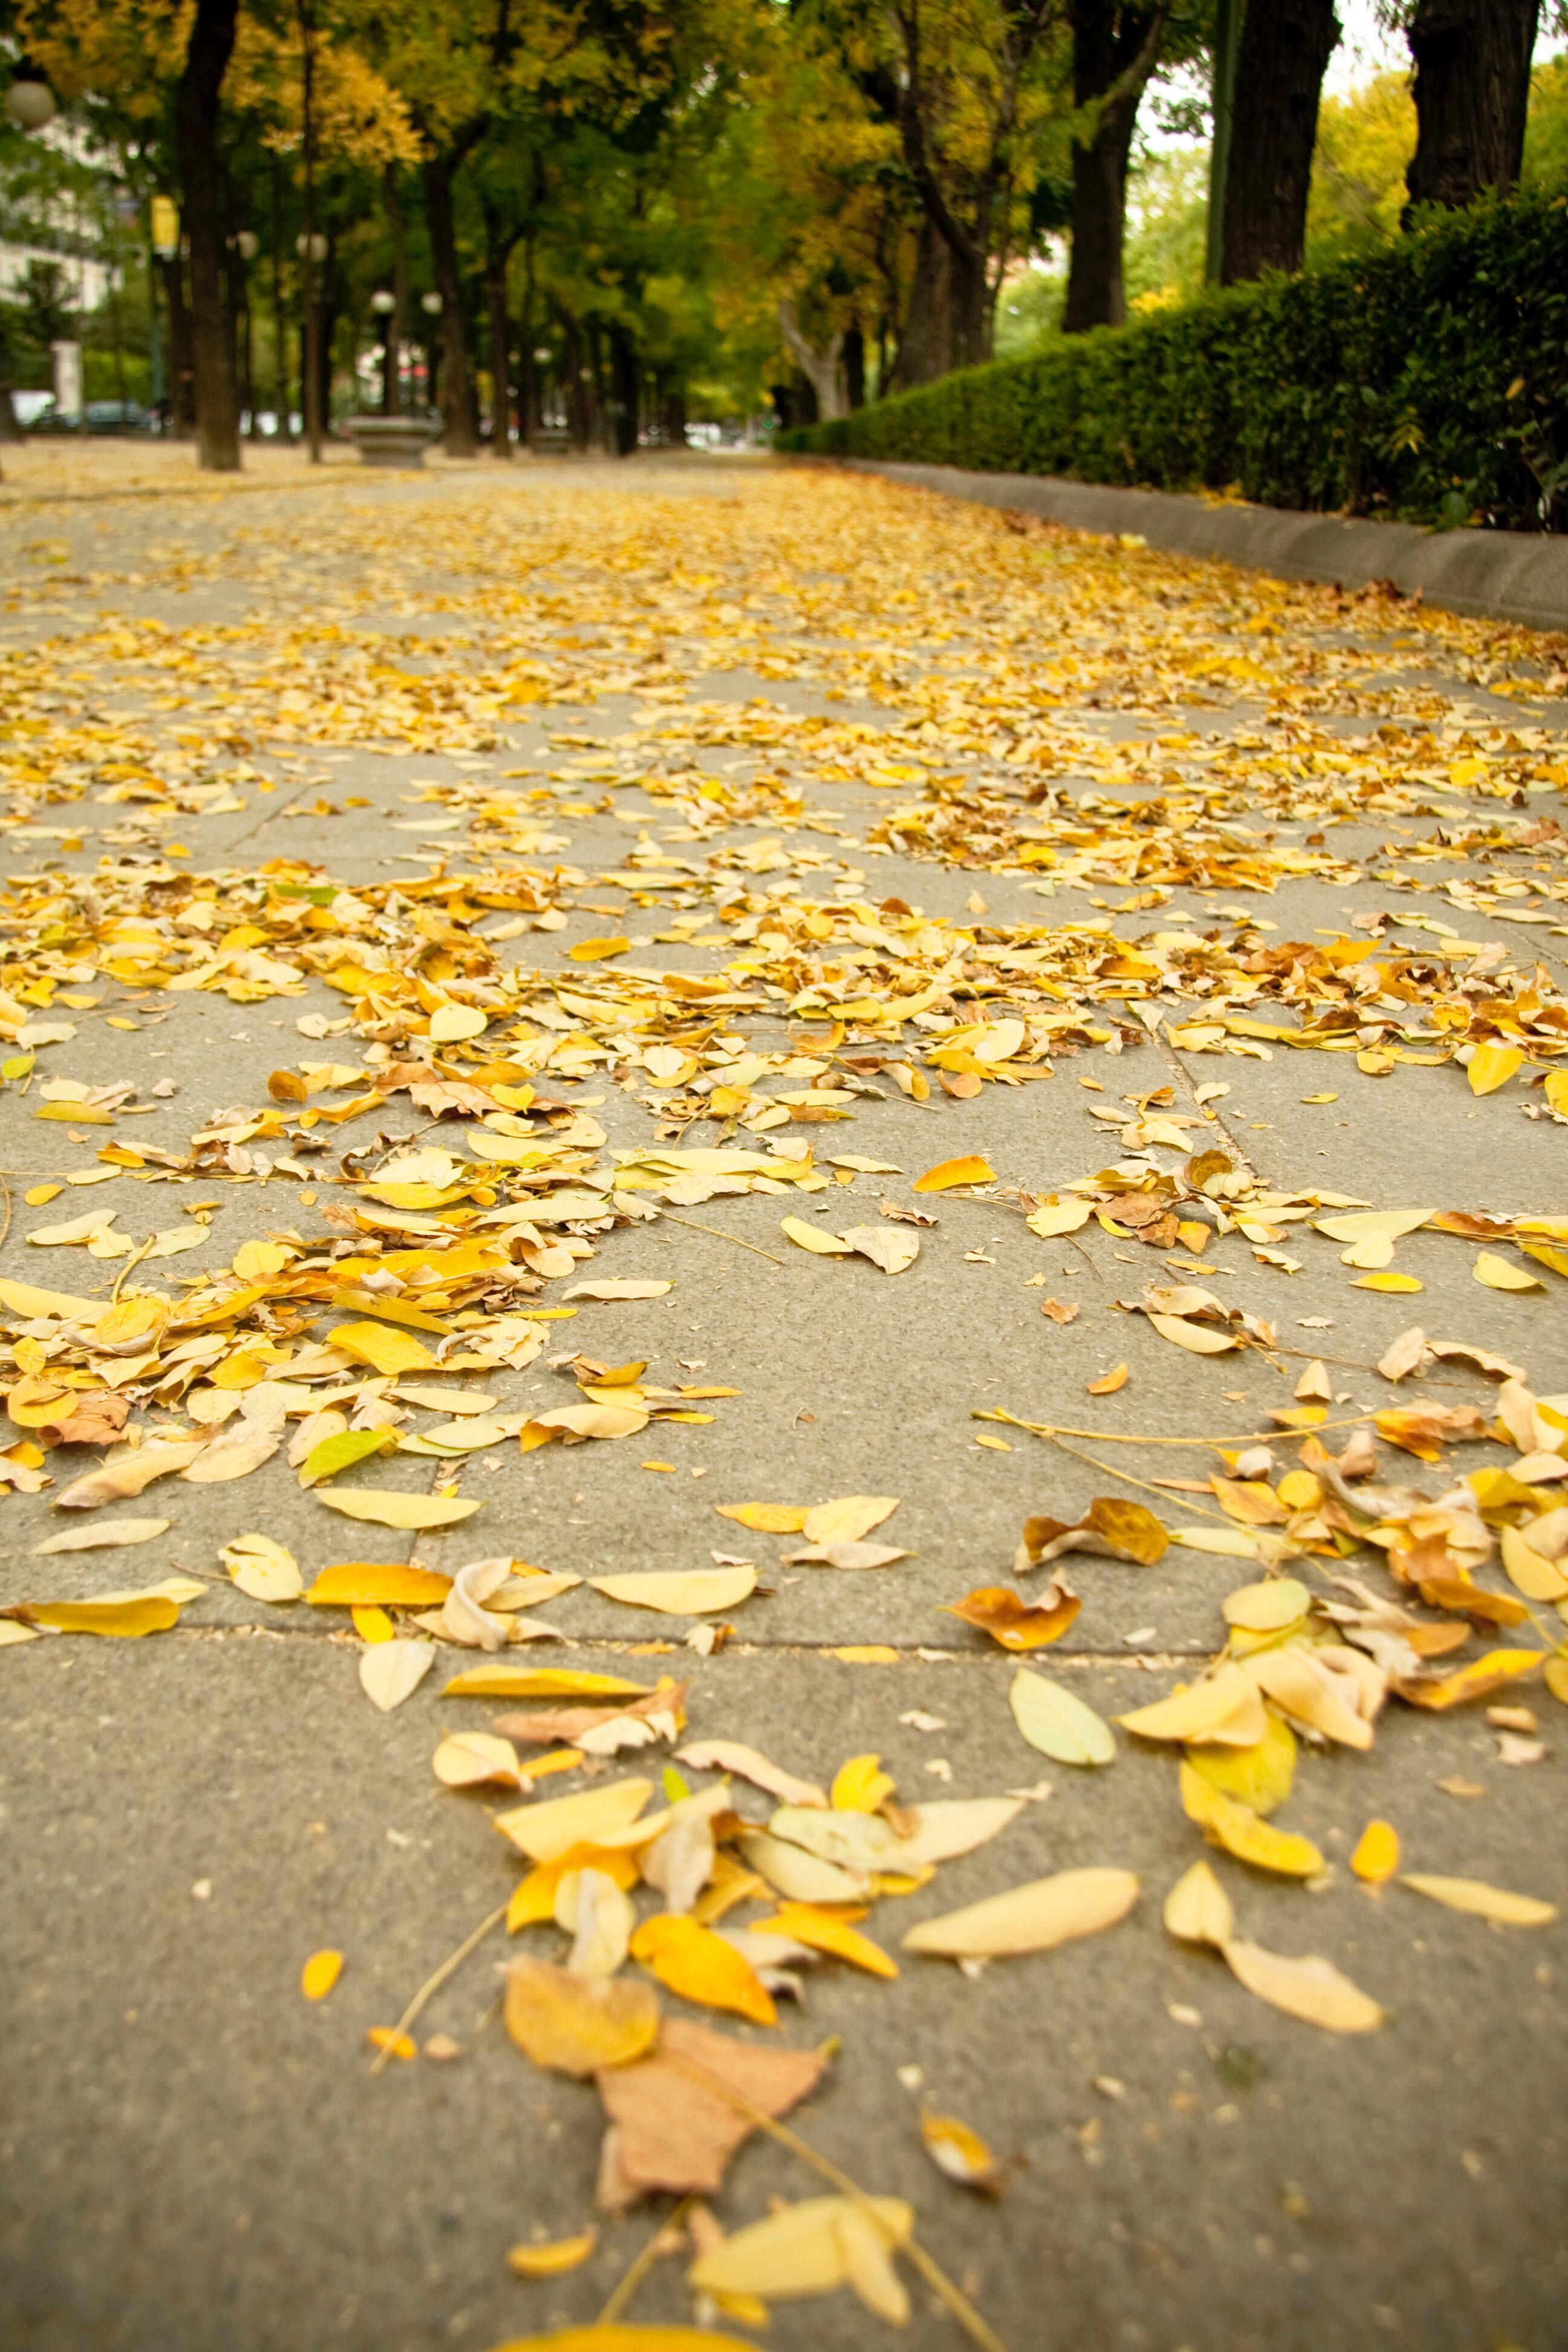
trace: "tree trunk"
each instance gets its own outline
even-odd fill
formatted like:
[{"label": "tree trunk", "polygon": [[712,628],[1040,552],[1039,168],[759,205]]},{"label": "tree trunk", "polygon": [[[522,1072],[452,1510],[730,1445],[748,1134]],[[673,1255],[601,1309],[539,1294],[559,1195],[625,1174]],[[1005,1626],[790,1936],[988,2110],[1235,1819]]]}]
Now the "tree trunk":
[{"label": "tree trunk", "polygon": [[627,329],[618,321],[612,321],[607,328],[610,386],[610,446],[614,454],[624,458],[635,453],[637,446],[640,402],[640,374],[636,346]]},{"label": "tree trunk", "polygon": [[1077,108],[1098,107],[1092,136],[1074,143],[1070,264],[1063,322],[1065,332],[1081,332],[1100,325],[1121,325],[1126,317],[1122,274],[1127,169],[1139,101],[1154,62],[1168,10],[1154,0],[1140,5],[1116,5],[1116,0],[1072,0],[1074,96]]},{"label": "tree trunk", "polygon": [[518,331],[518,370],[517,391],[519,440],[523,446],[531,447],[541,422],[541,392],[538,365],[534,358],[535,312],[534,258],[532,236],[525,240],[524,288]]},{"label": "tree trunk", "polygon": [[191,314],[185,299],[183,259],[178,253],[157,264],[163,277],[169,325],[169,393],[173,437],[183,439],[192,438],[195,429],[195,372],[192,341]]},{"label": "tree trunk", "polygon": [[1229,155],[1223,200],[1221,283],[1228,284],[1258,278],[1267,270],[1298,271],[1302,267],[1306,218],[1322,78],[1342,30],[1332,0],[1256,0],[1244,16],[1238,56]]},{"label": "tree trunk", "polygon": [[683,383],[672,382],[663,386],[660,403],[660,425],[666,445],[677,450],[687,447],[686,391]]},{"label": "tree trunk", "polygon": [[468,145],[429,157],[423,167],[426,215],[437,289],[443,299],[440,320],[442,402],[445,449],[449,456],[472,457],[478,449],[473,423],[472,382],[463,314],[462,288],[458,270],[452,204],[452,182]]},{"label": "tree trunk", "polygon": [[592,405],[584,381],[584,341],[579,323],[574,314],[558,304],[563,344],[564,398],[568,435],[572,447],[580,453],[587,451],[592,436]]},{"label": "tree trunk", "polygon": [[508,264],[520,232],[504,236],[487,206],[486,287],[491,382],[491,453],[497,458],[509,462],[512,456],[511,424],[512,413],[511,336],[507,299]]},{"label": "tree trunk", "polygon": [[317,412],[323,432],[331,433],[334,346],[337,323],[342,313],[343,287],[335,245],[329,242],[328,252],[320,268],[317,296],[316,365],[317,369]]},{"label": "tree trunk", "polygon": [[902,390],[927,383],[948,373],[953,363],[952,258],[951,249],[928,215],[921,218],[918,234],[915,264],[905,320],[889,389]]},{"label": "tree trunk", "polygon": [[593,446],[604,447],[603,430],[607,402],[603,354],[603,341],[598,320],[591,315],[586,323],[585,338],[591,390],[590,402],[590,441]]},{"label": "tree trunk", "polygon": [[822,420],[837,419],[848,413],[841,359],[845,337],[842,331],[833,335],[823,352],[816,351],[801,332],[793,302],[780,301],[776,310],[783,341],[814,391],[817,417]]},{"label": "tree trunk", "polygon": [[1406,31],[1415,68],[1414,89],[1418,127],[1416,149],[1406,174],[1406,226],[1411,208],[1425,202],[1460,208],[1488,188],[1511,190],[1519,179],[1529,93],[1531,59],[1540,16],[1539,0],[1418,0]]},{"label": "tree trunk", "polygon": [[844,337],[842,358],[845,392],[847,409],[852,412],[866,404],[866,350],[864,334],[859,323],[851,323]]},{"label": "tree trunk", "polygon": [[232,324],[224,295],[222,211],[217,134],[219,95],[236,37],[238,0],[196,0],[184,66],[178,87],[176,110],[185,233],[189,242],[191,281],[190,338],[199,465],[208,470],[237,470],[240,459]]}]

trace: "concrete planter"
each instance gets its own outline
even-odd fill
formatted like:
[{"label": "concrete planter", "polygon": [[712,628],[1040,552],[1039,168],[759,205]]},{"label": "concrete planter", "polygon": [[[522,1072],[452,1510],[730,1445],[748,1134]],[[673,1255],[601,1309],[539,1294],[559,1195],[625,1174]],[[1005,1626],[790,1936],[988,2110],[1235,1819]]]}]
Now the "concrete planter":
[{"label": "concrete planter", "polygon": [[359,415],[351,419],[348,429],[364,464],[378,467],[422,467],[426,447],[439,435],[439,420],[431,417]]}]

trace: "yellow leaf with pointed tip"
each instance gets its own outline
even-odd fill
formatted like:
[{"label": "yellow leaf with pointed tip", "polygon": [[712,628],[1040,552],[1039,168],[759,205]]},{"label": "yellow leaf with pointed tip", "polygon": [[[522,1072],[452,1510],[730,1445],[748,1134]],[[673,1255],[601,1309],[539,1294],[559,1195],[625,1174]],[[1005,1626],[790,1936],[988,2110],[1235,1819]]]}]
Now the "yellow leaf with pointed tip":
[{"label": "yellow leaf with pointed tip", "polygon": [[493,1817],[494,1826],[535,1863],[550,1863],[577,1845],[608,1844],[639,1820],[653,1789],[652,1781],[632,1778],[613,1782],[569,1797],[522,1806]]},{"label": "yellow leaf with pointed tip", "polygon": [[776,2023],[775,2004],[751,1964],[726,1938],[689,1916],[659,1913],[643,1921],[630,1938],[630,1956],[650,1969],[668,1990],[695,2003],[740,2014],[757,2025]]},{"label": "yellow leaf with pointed tip", "polygon": [[1246,1989],[1287,2013],[1331,2032],[1352,2034],[1375,2030],[1384,2021],[1385,2011],[1328,1961],[1319,1957],[1291,1958],[1270,1953],[1255,1944],[1243,1939],[1228,1941],[1222,1948],[1226,1962]]},{"label": "yellow leaf with pointed tip", "polygon": [[1206,1679],[1119,1718],[1124,1727],[1142,1737],[1170,1741],[1219,1741],[1231,1746],[1251,1748],[1263,1738],[1267,1725],[1266,1712],[1257,1688],[1238,1667],[1226,1664]]},{"label": "yellow leaf with pointed tip", "polygon": [[611,1675],[562,1668],[547,1668],[494,1664],[473,1667],[457,1675],[444,1687],[444,1695],[511,1699],[650,1697],[652,1694],[647,1685]]},{"label": "yellow leaf with pointed tip", "polygon": [[1308,1588],[1293,1578],[1284,1577],[1247,1585],[1232,1591],[1221,1605],[1226,1623],[1252,1633],[1276,1633],[1294,1623],[1307,1613],[1312,1597]]},{"label": "yellow leaf with pointed tip", "polygon": [[413,1494],[393,1489],[356,1489],[337,1487],[318,1492],[317,1498],[322,1505],[353,1519],[402,1530],[423,1530],[455,1524],[471,1516],[482,1507],[481,1500]]},{"label": "yellow leaf with pointed tip", "polygon": [[1521,1049],[1486,1041],[1476,1047],[1468,1065],[1467,1074],[1472,1093],[1478,1096],[1489,1094],[1507,1083],[1522,1066],[1525,1056]]},{"label": "yellow leaf with pointed tip", "polygon": [[510,1739],[484,1732],[465,1731],[445,1736],[433,1757],[432,1769],[437,1780],[446,1787],[461,1788],[496,1782],[516,1789],[521,1773],[517,1750]]},{"label": "yellow leaf with pointed tip", "polygon": [[1550,1924],[1559,1916],[1558,1906],[1549,1902],[1500,1889],[1477,1880],[1421,1874],[1405,1874],[1398,1882],[1449,1907],[1501,1924],[1530,1927]]},{"label": "yellow leaf with pointed tip", "polygon": [[1077,1696],[1036,1672],[1020,1668],[1010,1685],[1009,1702],[1018,1730],[1032,1748],[1061,1763],[1082,1767],[1102,1767],[1115,1760],[1115,1739],[1108,1725]]},{"label": "yellow leaf with pointed tip", "polygon": [[789,1215],[781,1221],[781,1230],[791,1241],[809,1253],[829,1256],[847,1256],[855,1254],[853,1246],[836,1234],[810,1224],[799,1217]]},{"label": "yellow leaf with pointed tip", "polygon": [[1008,1956],[1045,1949],[1110,1927],[1127,1916],[1138,1897],[1139,1883],[1133,1873],[1113,1868],[1083,1868],[1062,1872],[984,1900],[945,1916],[924,1922],[903,1936],[901,1948],[913,1952],[957,1958]]},{"label": "yellow leaf with pointed tip", "polygon": [[1353,1874],[1368,1885],[1382,1885],[1397,1872],[1400,1856],[1400,1841],[1394,1826],[1383,1819],[1373,1819],[1364,1829],[1350,1859],[1350,1867]]},{"label": "yellow leaf with pointed tip", "polygon": [[451,1590],[451,1579],[437,1573],[403,1564],[380,1564],[352,1562],[327,1567],[320,1572],[305,1596],[312,1605],[342,1607],[368,1606],[392,1607],[440,1606]]},{"label": "yellow leaf with pointed tip", "polygon": [[370,1643],[361,1651],[358,1663],[359,1678],[363,1691],[382,1712],[390,1712],[410,1697],[434,1663],[437,1644],[432,1641],[396,1637]]},{"label": "yellow leaf with pointed tip", "polygon": [[1076,1233],[1087,1223],[1091,1213],[1089,1202],[1083,1199],[1046,1201],[1026,1219],[1029,1230],[1041,1238],[1054,1238]]},{"label": "yellow leaf with pointed tip", "polygon": [[[752,2294],[770,2302],[827,2292],[847,2281],[848,2259],[840,2225],[845,2216],[859,2210],[847,2198],[835,2196],[811,2199],[785,2207],[727,2236],[700,2254],[687,2273],[689,2284],[697,2292],[712,2295]],[[913,2228],[913,2209],[900,2199],[868,2200],[885,2232],[883,2243],[903,2244]],[[586,2344],[581,2352],[595,2352]]]},{"label": "yellow leaf with pointed tip", "polygon": [[1172,1888],[1163,1906],[1163,1919],[1166,1930],[1180,1940],[1223,1948],[1234,1933],[1234,1914],[1230,1901],[1207,1861],[1194,1861]]},{"label": "yellow leaf with pointed tip", "polygon": [[896,1979],[900,1971],[891,1958],[870,1939],[858,1934],[847,1921],[860,1913],[835,1914],[807,1903],[782,1902],[773,1916],[752,1923],[756,1932],[778,1934],[847,1961],[883,1979]]},{"label": "yellow leaf with pointed tip", "polygon": [[870,1753],[849,1759],[837,1771],[831,1787],[829,1803],[833,1810],[875,1813],[885,1800],[896,1791],[896,1780],[880,1769],[880,1756]]},{"label": "yellow leaf with pointed tip", "polygon": [[1179,1779],[1184,1811],[1217,1843],[1238,1859],[1283,1875],[1308,1877],[1319,1875],[1327,1866],[1320,1850],[1303,1835],[1278,1831],[1245,1805],[1227,1796],[1184,1760]]},{"label": "yellow leaf with pointed tip", "polygon": [[715,1507],[717,1513],[755,1532],[790,1534],[804,1532],[809,1507],[771,1503],[742,1503],[737,1505]]},{"label": "yellow leaf with pointed tip", "polygon": [[138,1638],[174,1627],[178,1622],[179,1607],[164,1595],[148,1594],[80,1601],[25,1604],[26,1622],[62,1633],[83,1633],[117,1638]]},{"label": "yellow leaf with pointed tip", "polygon": [[1500,1291],[1519,1292],[1544,1289],[1544,1286],[1539,1278],[1522,1267],[1493,1252],[1481,1251],[1476,1258],[1472,1277],[1489,1288]]},{"label": "yellow leaf with pointed tip", "polygon": [[567,950],[569,959],[581,963],[605,960],[620,956],[629,950],[632,942],[626,936],[616,935],[591,938],[580,941]]},{"label": "yellow leaf with pointed tip", "polygon": [[670,1572],[641,1572],[584,1580],[595,1591],[616,1601],[677,1616],[696,1616],[735,1607],[757,1587],[756,1570],[749,1567]]},{"label": "yellow leaf with pointed tip", "polygon": [[300,1989],[304,1998],[314,2002],[325,1999],[334,1988],[342,1974],[345,1958],[341,1951],[328,1948],[316,1952],[307,1960],[301,1971]]},{"label": "yellow leaf with pointed tip", "polygon": [[994,1171],[984,1158],[973,1155],[948,1160],[936,1165],[913,1181],[911,1190],[918,1193],[932,1193],[962,1186],[990,1183],[995,1181]]},{"label": "yellow leaf with pointed tip", "polygon": [[398,1375],[434,1368],[437,1360],[423,1343],[407,1332],[395,1329],[377,1321],[364,1320],[338,1326],[328,1336],[329,1344],[369,1366],[373,1371],[384,1375]]},{"label": "yellow leaf with pointed tip", "polygon": [[509,1967],[504,2006],[505,2025],[512,2040],[535,2063],[581,2079],[603,2067],[626,2065],[652,2047],[658,2035],[660,2012],[655,1990],[643,1980],[632,1979],[590,1979],[558,1966],[529,1958],[518,1958]]},{"label": "yellow leaf with pointed tip", "polygon": [[508,2267],[517,2276],[526,2279],[556,2278],[576,2268],[592,2255],[597,2242],[597,2231],[592,2227],[574,2237],[537,2244],[518,2244],[510,2249],[506,2257]]},{"label": "yellow leaf with pointed tip", "polygon": [[810,1508],[803,1517],[802,1531],[812,1544],[858,1542],[883,1522],[898,1508],[899,1497],[856,1496],[831,1500]]},{"label": "yellow leaf with pointed tip", "polygon": [[756,2352],[753,2344],[710,2329],[671,2323],[655,2324],[605,2323],[570,2327],[524,2338],[510,2338],[491,2352]]},{"label": "yellow leaf with pointed tip", "polygon": [[1187,1763],[1223,1792],[1265,1818],[1287,1800],[1292,1787],[1297,1749],[1294,1735],[1287,1723],[1267,1710],[1265,1736],[1254,1746],[1236,1747],[1210,1744],[1189,1747],[1185,1751]]},{"label": "yellow leaf with pointed tip", "polygon": [[1145,1318],[1153,1329],[1168,1341],[1191,1352],[1212,1355],[1235,1349],[1237,1340],[1223,1329],[1174,1316],[1150,1313]]},{"label": "yellow leaf with pointed tip", "polygon": [[1424,1286],[1420,1279],[1403,1272],[1385,1270],[1357,1276],[1351,1286],[1384,1294],[1409,1294],[1422,1292]]},{"label": "yellow leaf with pointed tip", "polygon": [[355,1633],[366,1643],[376,1644],[395,1641],[397,1637],[395,1622],[384,1607],[371,1604],[351,1604],[351,1614]]}]

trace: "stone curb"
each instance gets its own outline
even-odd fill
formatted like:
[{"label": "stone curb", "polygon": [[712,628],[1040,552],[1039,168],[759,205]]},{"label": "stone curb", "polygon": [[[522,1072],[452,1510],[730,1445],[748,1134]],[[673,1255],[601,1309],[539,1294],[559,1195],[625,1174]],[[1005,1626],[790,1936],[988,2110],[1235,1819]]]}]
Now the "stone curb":
[{"label": "stone curb", "polygon": [[794,461],[839,466],[968,501],[1042,517],[1077,529],[1107,534],[1138,533],[1154,546],[1292,579],[1304,579],[1354,589],[1384,581],[1429,605],[1463,615],[1494,618],[1542,630],[1568,631],[1568,537],[1459,529],[1439,533],[1409,525],[1237,504],[1211,503],[1194,496],[1081,483],[1057,478],[981,472],[902,462],[816,458]]}]

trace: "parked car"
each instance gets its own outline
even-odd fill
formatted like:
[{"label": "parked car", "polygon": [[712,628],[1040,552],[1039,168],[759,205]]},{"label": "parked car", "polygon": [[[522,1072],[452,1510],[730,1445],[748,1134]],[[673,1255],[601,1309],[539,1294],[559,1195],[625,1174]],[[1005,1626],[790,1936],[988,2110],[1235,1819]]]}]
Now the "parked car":
[{"label": "parked car", "polygon": [[105,435],[150,434],[155,430],[155,420],[151,411],[134,400],[101,400],[89,402],[86,406],[86,428],[89,434]]}]

